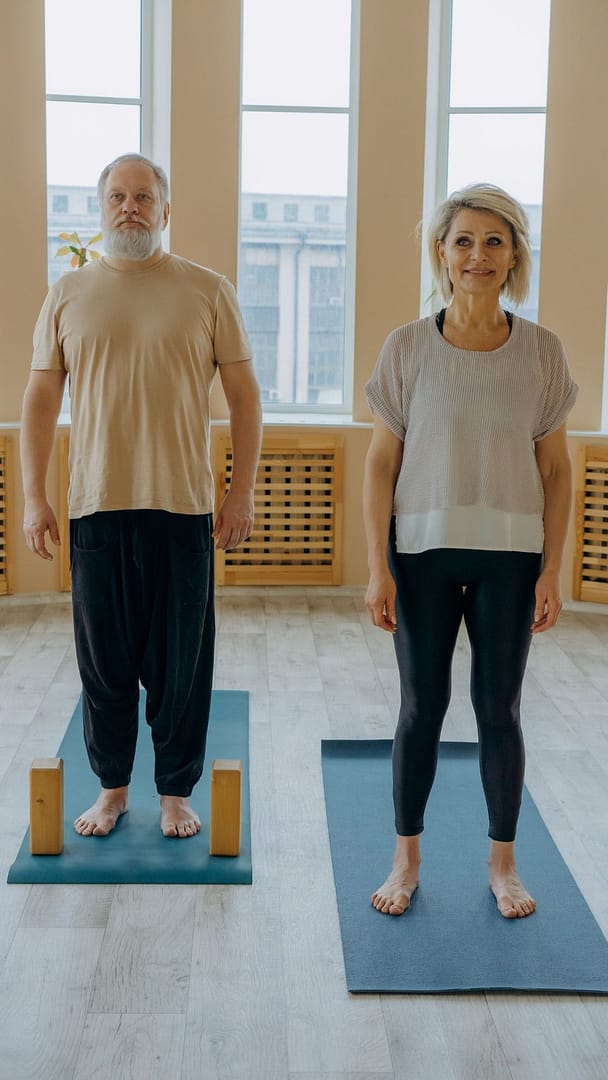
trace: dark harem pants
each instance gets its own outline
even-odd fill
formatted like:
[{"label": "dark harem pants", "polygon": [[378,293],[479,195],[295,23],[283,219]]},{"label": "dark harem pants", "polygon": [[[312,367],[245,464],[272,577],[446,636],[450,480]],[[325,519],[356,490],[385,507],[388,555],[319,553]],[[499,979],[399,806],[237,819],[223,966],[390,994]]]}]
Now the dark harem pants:
[{"label": "dark harem pants", "polygon": [[215,630],[214,617],[212,515],[182,515],[153,510],[99,512],[70,522],[73,613],[77,659],[83,686],[84,735],[90,764],[104,788],[126,786],[130,781],[138,731],[139,682],[147,690],[146,719],[151,729],[155,755],[155,783],[160,795],[188,796],[202,774],[211,697]]},{"label": "dark harem pants", "polygon": [[401,707],[393,747],[393,793],[397,834],[407,836],[422,833],[424,812],[436,772],[440,735],[451,694],[451,666],[459,627],[463,616],[471,645],[471,697],[477,721],[481,777],[489,815],[489,836],[496,841],[514,841],[523,787],[525,755],[520,720],[521,688],[530,645],[535,601],[535,585],[541,569],[542,556],[524,552],[436,549],[416,554],[396,554],[393,527],[389,549],[391,568],[397,587],[397,629],[394,640],[401,684]]}]

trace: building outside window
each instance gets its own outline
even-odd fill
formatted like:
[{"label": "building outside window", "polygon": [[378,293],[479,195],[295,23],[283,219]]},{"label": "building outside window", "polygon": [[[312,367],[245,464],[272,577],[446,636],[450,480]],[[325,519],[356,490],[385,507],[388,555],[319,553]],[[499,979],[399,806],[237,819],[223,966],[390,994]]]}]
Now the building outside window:
[{"label": "building outside window", "polygon": [[267,209],[268,211],[267,202],[253,202],[252,207],[252,215],[255,221],[263,221],[267,220]]},{"label": "building outside window", "polygon": [[[249,258],[240,280],[239,294],[241,309],[251,338],[255,345],[255,357],[257,377],[262,387],[275,387],[277,382],[278,333],[279,325],[279,258],[277,245],[259,243],[248,252]],[[272,401],[268,390],[263,390],[264,401]]]},{"label": "building outside window", "polygon": [[351,85],[351,27],[356,0],[310,0],[286,4],[281,0],[244,0],[240,242],[238,290],[253,348],[256,371],[265,405],[281,409],[346,411],[350,406],[350,389],[345,374],[347,312],[349,121]]}]

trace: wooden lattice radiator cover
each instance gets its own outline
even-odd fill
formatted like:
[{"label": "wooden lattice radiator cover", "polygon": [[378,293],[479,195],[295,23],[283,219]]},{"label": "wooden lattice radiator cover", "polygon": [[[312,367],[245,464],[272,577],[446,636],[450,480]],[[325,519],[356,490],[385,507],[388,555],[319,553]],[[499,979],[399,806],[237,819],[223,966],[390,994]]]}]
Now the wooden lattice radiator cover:
[{"label": "wooden lattice radiator cover", "polygon": [[[312,584],[341,584],[343,500],[343,443],[338,437],[268,436],[263,441],[255,488],[255,524],[250,541],[233,552],[217,552],[216,564],[217,580],[219,585]],[[217,502],[219,506],[230,485],[232,470],[232,448],[229,436],[220,436],[218,442],[217,475]]]},{"label": "wooden lattice radiator cover", "polygon": [[608,603],[608,447],[580,446],[577,459],[575,520],[576,540],[574,566],[573,595],[575,599],[590,602]]},{"label": "wooden lattice radiator cover", "polygon": [[9,512],[8,499],[10,442],[8,436],[0,436],[0,594],[6,594],[10,591],[9,584],[8,549],[8,516]]}]

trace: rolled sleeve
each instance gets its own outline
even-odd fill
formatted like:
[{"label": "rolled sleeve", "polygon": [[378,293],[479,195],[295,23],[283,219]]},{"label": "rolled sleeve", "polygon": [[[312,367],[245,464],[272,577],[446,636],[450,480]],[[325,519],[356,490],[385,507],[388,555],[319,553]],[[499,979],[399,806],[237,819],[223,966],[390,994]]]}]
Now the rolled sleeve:
[{"label": "rolled sleeve", "polygon": [[578,387],[570,373],[564,348],[555,334],[549,334],[541,350],[541,356],[544,378],[544,391],[541,401],[533,438],[535,442],[541,441],[559,429],[564,423],[576,400]]},{"label": "rolled sleeve", "polygon": [[379,416],[391,431],[402,441],[404,440],[409,415],[409,396],[403,378],[403,366],[402,349],[400,345],[399,331],[393,331],[387,338],[380,353],[372,375],[364,388],[370,409]]},{"label": "rolled sleeve", "polygon": [[253,352],[238,301],[236,291],[228,279],[222,277],[217,296],[215,318],[214,343],[215,358],[218,365],[253,359]]}]

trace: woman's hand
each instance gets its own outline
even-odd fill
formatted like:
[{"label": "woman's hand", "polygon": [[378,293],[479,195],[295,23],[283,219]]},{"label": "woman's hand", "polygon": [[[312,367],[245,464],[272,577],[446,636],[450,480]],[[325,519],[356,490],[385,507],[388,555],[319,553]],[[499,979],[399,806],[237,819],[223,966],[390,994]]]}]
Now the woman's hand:
[{"label": "woman's hand", "polygon": [[562,607],[560,592],[559,572],[551,570],[543,570],[538,579],[535,589],[536,601],[534,615],[534,622],[531,628],[533,634],[543,632],[555,626]]},{"label": "woman's hand", "polygon": [[387,569],[371,573],[365,600],[372,624],[391,633],[396,633],[396,587],[391,572]]}]

